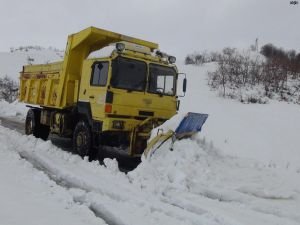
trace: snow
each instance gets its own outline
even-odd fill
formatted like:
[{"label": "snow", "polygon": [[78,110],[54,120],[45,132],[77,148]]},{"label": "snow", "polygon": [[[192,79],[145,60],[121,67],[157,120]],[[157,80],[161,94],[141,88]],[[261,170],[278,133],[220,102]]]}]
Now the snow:
[{"label": "snow", "polygon": [[287,167],[295,169],[300,169],[300,156],[299,152],[300,140],[298,134],[300,127],[300,109],[299,105],[276,101],[271,99],[268,104],[263,105],[259,104],[242,104],[234,100],[220,98],[217,93],[209,90],[206,78],[206,73],[215,69],[215,64],[211,63],[201,67],[193,66],[184,66],[180,68],[188,74],[188,91],[185,98],[181,101],[181,113],[188,111],[200,112],[209,114],[209,117],[201,133],[202,137],[226,154],[234,156],[252,158],[271,166]]},{"label": "snow", "polygon": [[94,58],[103,58],[110,57],[113,51],[116,49],[115,44],[114,44],[107,46],[99,50],[92,52],[88,57],[89,59]]},{"label": "snow", "polygon": [[[12,191],[8,188],[0,192],[13,202],[22,197],[24,192],[29,192],[24,198],[29,198],[33,202],[46,198],[48,188],[44,187],[42,192],[35,190],[42,184],[51,186],[52,194],[45,208],[39,207],[40,215],[44,215],[57,201],[56,194],[60,197],[58,202],[62,205],[68,205],[62,213],[72,216],[73,207],[80,207],[72,202],[78,202],[83,209],[82,214],[78,214],[82,220],[92,219],[90,214],[85,214],[85,207],[92,209],[100,217],[109,224],[241,224],[299,224],[300,190],[300,184],[299,173],[287,169],[271,168],[252,160],[248,160],[224,155],[198,137],[193,140],[183,140],[174,143],[174,151],[168,151],[168,143],[150,159],[146,160],[135,170],[127,175],[118,171],[115,160],[105,159],[106,167],[96,162],[89,162],[53,146],[50,141],[45,142],[30,136],[25,136],[0,126],[0,152],[2,156],[0,160],[3,167],[0,171],[1,180],[9,186],[15,184],[9,179],[16,170],[7,168],[18,168],[19,163],[26,164],[32,175],[25,176],[26,172],[20,171],[20,175],[28,184],[27,189],[18,184]],[[15,207],[14,202],[12,208],[8,210],[5,222],[12,218]],[[24,212],[30,214],[34,209],[35,203]],[[18,160],[7,159],[6,155],[11,155]],[[28,162],[32,163],[39,171],[33,169]],[[7,207],[7,203],[2,203],[1,209]],[[28,161],[20,160],[18,155],[22,156]],[[21,201],[20,204],[32,205]],[[40,194],[31,196],[31,192]],[[49,177],[56,182],[51,182]],[[15,197],[15,192],[19,194]]]},{"label": "snow", "polygon": [[[181,108],[179,114],[162,125],[163,131],[174,130],[183,116],[189,111],[210,114],[201,132],[193,138],[174,142],[173,151],[169,150],[170,142],[166,142],[151,158],[143,159],[142,163],[133,171],[127,174],[119,172],[116,160],[104,159],[104,165],[84,159],[56,147],[49,141],[45,142],[30,136],[26,136],[0,126],[0,224],[54,224],[59,220],[63,224],[146,224],[167,224],[249,225],[300,224],[300,156],[299,151],[300,109],[299,105],[270,100],[267,104],[242,104],[234,100],[220,98],[217,93],[209,90],[206,73],[215,69],[215,64],[210,63],[200,67],[180,65],[179,70],[187,73],[188,83],[188,91],[185,98],[181,98]],[[19,119],[25,118],[26,110],[24,104],[15,102],[11,104],[1,101],[0,106],[0,117],[13,117]]]},{"label": "snow", "polygon": [[1,127],[0,144],[0,156],[1,160],[0,167],[0,178],[1,182],[0,189],[0,224],[13,225],[28,224],[32,225],[75,224],[105,224],[90,211],[87,206],[76,203],[70,193],[64,188],[58,185],[47,177],[44,173],[33,168],[31,164],[22,158],[13,151],[17,136],[8,130]]},{"label": "snow", "polygon": [[9,103],[3,100],[0,100],[0,117],[12,117],[19,120],[24,120],[26,116],[28,109],[24,103],[18,102],[18,100],[14,101],[13,103]]}]

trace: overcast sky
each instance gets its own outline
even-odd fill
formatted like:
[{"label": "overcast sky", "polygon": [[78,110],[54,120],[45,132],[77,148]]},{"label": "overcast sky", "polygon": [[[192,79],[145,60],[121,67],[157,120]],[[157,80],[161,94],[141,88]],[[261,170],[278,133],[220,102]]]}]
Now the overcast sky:
[{"label": "overcast sky", "polygon": [[187,54],[195,51],[212,50],[217,50],[227,46],[247,48],[258,38],[260,46],[269,42],[284,48],[300,50],[300,5],[290,5],[290,0],[209,0],[203,1],[197,0],[76,0],[0,0],[0,26],[1,30],[0,51],[8,51],[10,47],[15,47],[23,45],[40,45],[46,47],[51,46],[64,49],[68,34],[77,32],[89,26],[94,26],[159,43],[162,50],[181,58]]}]

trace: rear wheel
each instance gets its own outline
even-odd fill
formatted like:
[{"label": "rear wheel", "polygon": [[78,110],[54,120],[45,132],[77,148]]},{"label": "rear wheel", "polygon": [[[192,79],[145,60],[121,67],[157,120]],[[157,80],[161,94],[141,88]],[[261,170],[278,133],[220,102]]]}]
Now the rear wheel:
[{"label": "rear wheel", "polygon": [[77,123],[73,133],[73,148],[79,155],[83,157],[85,156],[89,156],[92,151],[91,152],[92,144],[92,137],[91,130],[87,122],[86,122],[82,120]]},{"label": "rear wheel", "polygon": [[50,132],[50,127],[42,124],[40,124],[39,131],[39,137],[44,140],[47,140]]},{"label": "rear wheel", "polygon": [[34,135],[35,137],[36,131],[36,115],[35,115],[33,110],[31,109],[29,110],[28,110],[25,122],[25,134],[28,135]]},{"label": "rear wheel", "polygon": [[36,109],[30,109],[27,114],[25,122],[25,134],[28,135],[32,135],[36,137],[36,138],[40,138],[46,141],[49,135],[50,129],[48,126],[41,124],[40,123],[40,111]]}]

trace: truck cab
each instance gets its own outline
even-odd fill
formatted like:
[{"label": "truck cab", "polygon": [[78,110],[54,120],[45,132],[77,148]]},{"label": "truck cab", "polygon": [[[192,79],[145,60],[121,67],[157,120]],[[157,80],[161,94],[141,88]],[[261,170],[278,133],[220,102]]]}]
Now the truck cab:
[{"label": "truck cab", "polygon": [[[80,111],[85,109],[90,108],[93,123],[97,124],[102,133],[101,144],[112,146],[118,146],[122,144],[129,147],[129,154],[134,155],[140,155],[145,147],[147,139],[150,135],[149,130],[161,124],[177,113],[178,102],[176,94],[177,72],[176,66],[168,61],[168,59],[160,60],[162,59],[145,47],[131,44],[131,43],[122,42],[116,44],[116,48],[108,57],[102,58],[93,58],[84,61],[82,71],[83,76],[80,82],[79,96],[78,101]],[[148,121],[147,128],[139,131],[139,134],[145,133],[139,146],[130,149],[130,133],[142,122],[149,118],[156,118]],[[119,138],[120,144],[115,140]]]}]

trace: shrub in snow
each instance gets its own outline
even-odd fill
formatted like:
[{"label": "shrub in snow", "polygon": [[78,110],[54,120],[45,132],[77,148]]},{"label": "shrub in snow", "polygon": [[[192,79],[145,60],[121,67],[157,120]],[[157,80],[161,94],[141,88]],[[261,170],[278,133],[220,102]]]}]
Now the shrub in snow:
[{"label": "shrub in snow", "polygon": [[218,55],[218,66],[216,71],[208,73],[209,79],[209,84],[214,90],[218,90],[221,96],[237,99],[244,103],[259,103],[264,104],[268,102],[268,99],[276,99],[300,104],[300,66],[298,71],[297,66],[289,61],[288,57],[295,60],[297,55],[291,51],[286,53],[282,50],[278,51],[275,56],[269,56],[269,48],[263,47],[262,50],[266,58],[256,53],[248,51],[240,52],[232,48],[225,48],[222,53]]},{"label": "shrub in snow", "polygon": [[10,103],[16,100],[18,93],[18,86],[17,82],[16,82],[7,76],[6,76],[3,78],[0,77],[0,100],[2,99]]},{"label": "shrub in snow", "polygon": [[185,64],[187,65],[191,64],[196,65],[202,65],[204,63],[212,62],[217,61],[218,57],[218,53],[212,52],[213,53],[208,53],[204,51],[205,52],[199,53],[195,53],[187,55],[185,59]]}]

